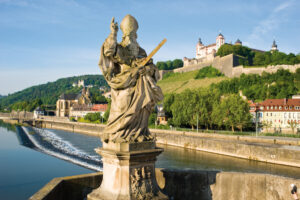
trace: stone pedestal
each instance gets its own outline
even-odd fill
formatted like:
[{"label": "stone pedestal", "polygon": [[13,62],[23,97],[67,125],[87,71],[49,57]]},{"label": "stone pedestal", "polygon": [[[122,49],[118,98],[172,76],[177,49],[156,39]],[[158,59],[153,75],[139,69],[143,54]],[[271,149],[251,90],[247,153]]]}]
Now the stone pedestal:
[{"label": "stone pedestal", "polygon": [[102,156],[103,164],[103,178],[101,186],[88,195],[88,200],[148,200],[152,199],[157,200],[164,200],[169,198],[161,192],[157,184],[155,174],[155,165],[156,157],[164,150],[160,148],[156,148],[155,142],[142,142],[140,143],[134,143],[130,144],[126,143],[103,143],[103,148],[96,149],[96,152]]}]

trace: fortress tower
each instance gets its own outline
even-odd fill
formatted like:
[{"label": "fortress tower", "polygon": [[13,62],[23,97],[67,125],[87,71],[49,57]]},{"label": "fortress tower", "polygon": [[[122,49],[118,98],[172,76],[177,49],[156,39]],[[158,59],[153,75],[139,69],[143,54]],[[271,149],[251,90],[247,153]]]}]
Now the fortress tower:
[{"label": "fortress tower", "polygon": [[277,45],[274,39],[273,42],[271,49],[271,52],[278,51]]},{"label": "fortress tower", "polygon": [[215,54],[220,47],[225,43],[225,39],[223,35],[220,33],[216,38],[216,43],[215,43],[205,46],[202,42],[200,37],[199,40],[196,46],[196,59],[203,59],[201,58],[212,59],[215,55]]}]

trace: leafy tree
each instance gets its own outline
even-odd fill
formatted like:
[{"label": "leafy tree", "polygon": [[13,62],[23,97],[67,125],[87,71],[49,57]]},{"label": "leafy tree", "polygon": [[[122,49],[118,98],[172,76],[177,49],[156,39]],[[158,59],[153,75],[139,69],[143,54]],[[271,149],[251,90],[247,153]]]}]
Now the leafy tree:
[{"label": "leafy tree", "polygon": [[166,70],[168,68],[166,63],[164,62],[160,62],[160,61],[156,63],[156,67],[157,66],[159,70]]},{"label": "leafy tree", "polygon": [[163,103],[163,107],[166,115],[168,118],[172,118],[172,114],[171,105],[174,103],[175,95],[174,93],[169,93],[171,94],[166,94],[164,97]]},{"label": "leafy tree", "polygon": [[106,111],[103,116],[104,121],[107,122],[110,114],[111,105],[111,101],[112,100],[108,99],[108,107]]},{"label": "leafy tree", "polygon": [[198,98],[196,93],[190,90],[185,90],[184,92],[179,94],[175,96],[174,102],[171,107],[172,112],[173,116],[172,122],[177,126],[186,125],[190,125],[193,129],[197,122],[196,120],[198,111],[197,104]]},{"label": "leafy tree", "polygon": [[154,125],[156,121],[157,117],[157,114],[154,112],[152,112],[149,117],[148,124],[150,125]]},{"label": "leafy tree", "polygon": [[172,70],[178,68],[183,67],[183,61],[180,59],[176,59],[172,61],[170,60],[164,62],[160,61],[157,62],[156,65],[157,66],[159,70]]},{"label": "leafy tree", "polygon": [[85,115],[84,119],[91,122],[101,122],[102,117],[100,113],[101,112],[97,112],[95,113],[89,113]]},{"label": "leafy tree", "polygon": [[272,121],[263,121],[262,123],[262,127],[266,129],[267,131],[268,133],[269,131],[269,130],[272,126]]},{"label": "leafy tree", "polygon": [[173,64],[173,69],[179,68],[183,67],[183,61],[180,59],[177,59],[173,60],[172,66]]},{"label": "leafy tree", "polygon": [[196,74],[194,78],[197,79],[202,79],[207,77],[210,78],[215,77],[224,76],[218,69],[211,67],[213,66],[208,66],[206,67],[205,67],[199,70],[197,74]]},{"label": "leafy tree", "polygon": [[247,102],[242,99],[239,95],[235,94],[231,94],[227,96],[226,96],[222,99],[220,104],[219,106],[215,106],[214,109],[218,109],[217,110],[214,115],[219,114],[218,120],[217,123],[220,124],[222,120],[225,126],[230,126],[233,132],[235,131],[235,127],[239,128],[241,132],[242,131],[244,127],[250,124],[251,116],[249,112],[249,106]]},{"label": "leafy tree", "polygon": [[290,128],[291,128],[293,135],[295,132],[295,130],[298,126],[299,128],[299,123],[295,121],[292,120],[288,122]]}]

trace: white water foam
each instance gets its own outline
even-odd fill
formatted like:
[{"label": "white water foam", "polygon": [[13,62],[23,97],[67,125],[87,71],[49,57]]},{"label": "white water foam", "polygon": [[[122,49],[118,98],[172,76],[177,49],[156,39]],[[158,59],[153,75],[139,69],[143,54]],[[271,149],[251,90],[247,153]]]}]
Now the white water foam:
[{"label": "white water foam", "polygon": [[[85,152],[75,147],[69,142],[64,140],[51,131],[34,128],[34,131],[38,132],[41,137],[46,140],[50,143],[56,148],[62,151],[75,156],[96,161],[100,161],[99,157],[89,155]],[[61,159],[66,160],[84,167],[97,171],[102,171],[103,169],[99,166],[98,166],[75,159],[61,153],[53,151],[42,146],[39,141],[30,134],[28,128],[24,127],[22,127],[25,133],[31,141],[39,150],[43,152]]]}]

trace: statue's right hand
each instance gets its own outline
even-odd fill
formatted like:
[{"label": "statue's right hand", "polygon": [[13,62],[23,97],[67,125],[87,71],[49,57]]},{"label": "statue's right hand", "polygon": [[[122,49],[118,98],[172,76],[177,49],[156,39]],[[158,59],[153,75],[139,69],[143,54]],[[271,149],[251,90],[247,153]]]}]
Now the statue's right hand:
[{"label": "statue's right hand", "polygon": [[118,23],[114,21],[114,16],[111,21],[110,28],[111,32],[113,33],[117,33],[118,31]]}]

